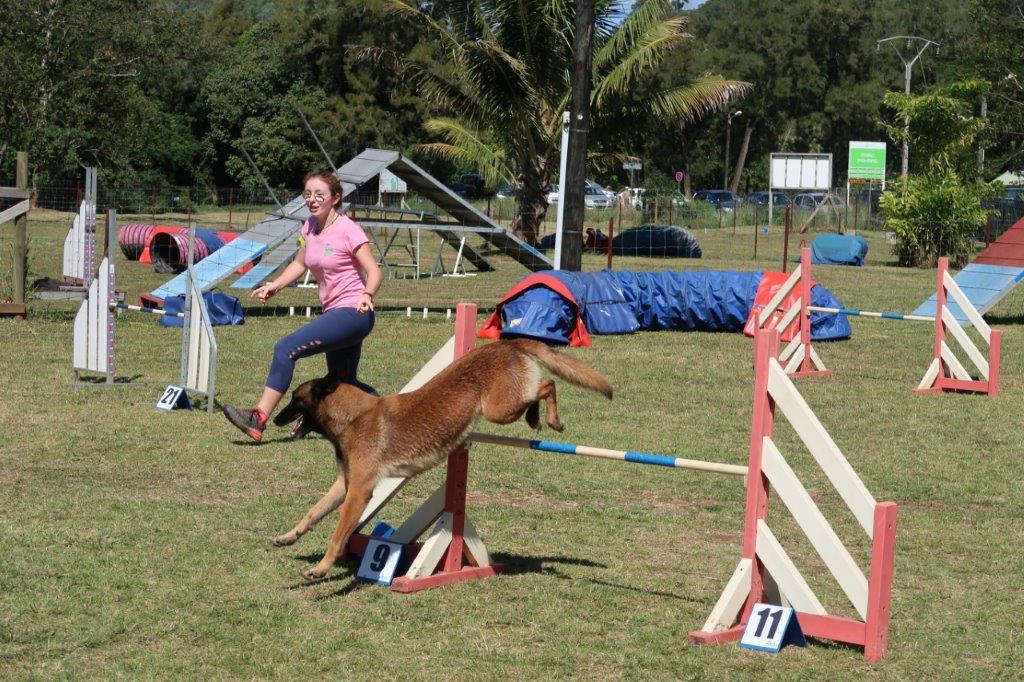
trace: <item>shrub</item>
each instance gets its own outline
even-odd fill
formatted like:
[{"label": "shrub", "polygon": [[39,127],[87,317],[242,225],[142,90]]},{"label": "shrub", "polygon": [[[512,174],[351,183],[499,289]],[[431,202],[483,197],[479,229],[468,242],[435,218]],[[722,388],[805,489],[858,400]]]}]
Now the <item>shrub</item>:
[{"label": "shrub", "polygon": [[900,265],[934,267],[939,257],[945,255],[956,256],[971,251],[978,228],[986,221],[987,211],[981,207],[982,200],[998,195],[998,189],[985,184],[961,182],[956,172],[949,166],[934,166],[925,173],[905,178],[881,196],[880,205],[885,214],[889,228],[896,233],[897,241],[892,250],[899,260]]}]

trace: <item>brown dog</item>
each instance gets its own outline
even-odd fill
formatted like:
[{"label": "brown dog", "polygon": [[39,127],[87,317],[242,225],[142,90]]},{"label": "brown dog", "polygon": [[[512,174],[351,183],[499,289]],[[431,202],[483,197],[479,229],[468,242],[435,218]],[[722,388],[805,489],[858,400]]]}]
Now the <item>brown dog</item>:
[{"label": "brown dog", "polygon": [[612,386],[606,377],[582,362],[555,351],[535,340],[503,340],[478,347],[452,363],[420,388],[411,392],[379,398],[355,387],[323,379],[309,381],[296,388],[288,405],[275,418],[276,425],[285,425],[300,417],[334,444],[339,470],[338,478],[326,495],[318,501],[292,530],[272,540],[276,546],[291,545],[340,504],[340,519],[322,560],[313,568],[302,573],[310,580],[323,578],[343,552],[379,480],[391,476],[412,477],[438,464],[465,441],[479,415],[494,423],[510,424],[524,415],[531,428],[540,429],[539,401],[545,401],[546,423],[558,432],[564,428],[558,416],[554,381],[541,378],[540,366],[572,384],[612,397]]}]

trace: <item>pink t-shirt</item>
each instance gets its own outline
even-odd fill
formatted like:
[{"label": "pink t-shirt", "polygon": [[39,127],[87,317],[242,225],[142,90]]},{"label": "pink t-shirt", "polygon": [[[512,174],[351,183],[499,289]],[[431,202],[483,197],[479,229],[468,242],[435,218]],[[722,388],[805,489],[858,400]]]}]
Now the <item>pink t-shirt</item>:
[{"label": "pink t-shirt", "polygon": [[316,219],[311,217],[300,230],[305,244],[305,264],[318,282],[318,293],[325,311],[342,307],[356,307],[365,287],[355,254],[357,248],[369,241],[361,227],[347,216],[341,215],[333,225],[323,234],[315,234],[312,229]]}]

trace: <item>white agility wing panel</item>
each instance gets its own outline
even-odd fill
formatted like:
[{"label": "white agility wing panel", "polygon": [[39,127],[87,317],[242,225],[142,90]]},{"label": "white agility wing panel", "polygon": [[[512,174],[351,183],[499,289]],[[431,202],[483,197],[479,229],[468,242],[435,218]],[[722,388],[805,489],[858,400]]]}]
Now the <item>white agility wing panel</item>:
[{"label": "white agility wing panel", "polygon": [[870,538],[873,534],[875,500],[840,450],[776,360],[770,359],[768,391],[800,438]]},{"label": "white agility wing panel", "polygon": [[763,442],[763,470],[774,490],[779,496],[862,618],[866,618],[868,597],[868,582],[863,573],[840,539],[812,499],[771,439],[764,437]]},{"label": "white agility wing panel", "polygon": [[827,612],[765,522],[759,519],[757,523],[757,555],[773,578],[781,591],[797,611],[826,616]]}]

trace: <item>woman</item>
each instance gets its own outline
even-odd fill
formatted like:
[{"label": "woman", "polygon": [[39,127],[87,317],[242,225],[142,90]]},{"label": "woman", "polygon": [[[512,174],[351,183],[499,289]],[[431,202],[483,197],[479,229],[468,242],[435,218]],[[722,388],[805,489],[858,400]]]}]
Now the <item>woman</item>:
[{"label": "woman", "polygon": [[[257,406],[252,409],[240,409],[227,405],[222,408],[229,421],[257,442],[261,441],[266,422],[291,384],[296,359],[325,352],[329,375],[372,392],[371,388],[356,379],[362,343],[374,326],[373,298],[382,282],[381,273],[371,251],[367,237],[359,225],[339,212],[343,192],[339,180],[329,172],[313,172],[305,177],[303,197],[311,215],[301,230],[300,247],[294,259],[276,279],[253,290],[251,295],[265,304],[273,295],[299,278],[307,269],[316,277],[323,314],[276,344],[266,384]],[[298,422],[292,432],[293,437],[305,436],[305,431]]]}]

